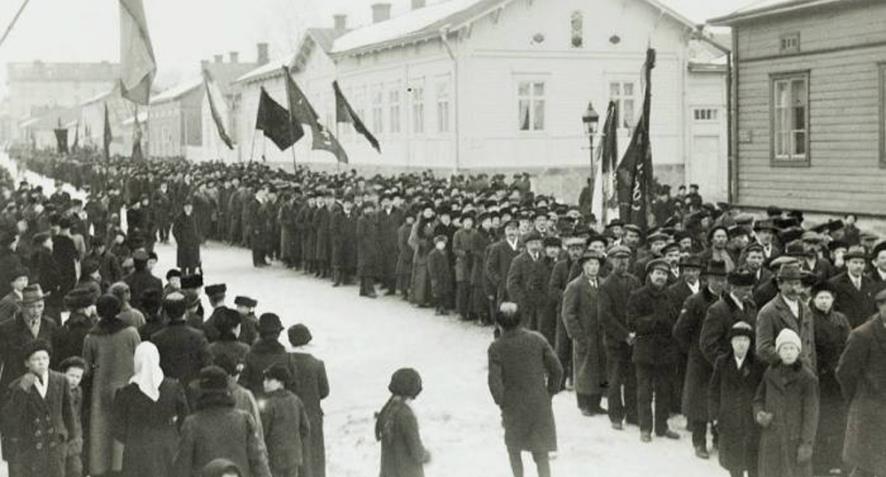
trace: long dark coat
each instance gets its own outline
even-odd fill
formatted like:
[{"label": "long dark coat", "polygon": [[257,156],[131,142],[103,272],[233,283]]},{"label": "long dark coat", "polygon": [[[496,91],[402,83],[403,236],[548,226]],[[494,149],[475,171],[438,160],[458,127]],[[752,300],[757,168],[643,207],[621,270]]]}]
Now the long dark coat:
[{"label": "long dark coat", "polygon": [[562,378],[563,369],[552,348],[544,337],[537,333],[519,328],[505,332],[488,347],[488,383],[492,397],[501,410],[505,434],[505,442],[508,448],[536,452],[551,452],[557,449],[556,429],[551,404],[552,396],[558,392]]},{"label": "long dark coat", "polygon": [[396,273],[399,278],[398,288],[403,289],[408,289],[408,278],[411,274],[413,257],[415,252],[409,244],[409,236],[411,232],[412,225],[405,222],[398,228],[398,256],[396,268]]},{"label": "long dark coat", "polygon": [[639,280],[634,276],[628,273],[621,275],[613,273],[604,280],[600,287],[600,313],[606,335],[604,342],[607,348],[614,352],[629,352],[630,348],[626,341],[632,328],[627,319],[627,308],[631,293],[641,287]]},{"label": "long dark coat", "polygon": [[357,267],[357,244],[358,240],[357,229],[357,220],[353,211],[346,213],[342,209],[337,209],[332,216],[331,223],[332,258],[331,265],[336,268],[347,270],[355,270]]},{"label": "long dark coat", "polygon": [[15,318],[0,325],[0,360],[3,370],[0,374],[0,403],[4,402],[3,398],[8,391],[10,383],[26,372],[25,361],[28,347],[31,342],[38,339],[51,343],[53,337],[56,333],[57,327],[55,323],[48,319],[42,317],[38,334],[36,338],[32,334],[22,315],[18,313]]},{"label": "long dark coat", "polygon": [[75,287],[78,278],[76,268],[79,257],[76,247],[72,238],[64,235],[57,235],[52,239],[53,245],[53,249],[52,254],[58,267],[58,278],[60,283],[62,296]]},{"label": "long dark coat", "polygon": [[194,213],[188,215],[181,213],[176,218],[173,224],[172,232],[177,244],[177,266],[180,268],[195,268],[201,266],[200,249],[200,244],[202,240]]},{"label": "long dark coat", "polygon": [[266,395],[261,408],[261,417],[265,443],[268,452],[269,466],[276,474],[297,469],[303,465],[304,461],[303,447],[310,434],[310,425],[304,405],[298,397],[290,391],[285,389],[279,389]]},{"label": "long dark coat", "polygon": [[290,356],[290,361],[296,372],[297,377],[293,391],[297,394],[304,404],[310,424],[310,441],[307,446],[306,465],[310,470],[309,477],[325,477],[325,441],[323,429],[323,413],[321,401],[329,395],[330,390],[324,362],[309,354],[294,351]]},{"label": "long dark coat", "polygon": [[331,212],[326,205],[317,208],[312,218],[313,222],[313,226],[316,234],[316,258],[319,262],[324,263],[328,261],[330,257],[330,232],[329,227]]},{"label": "long dark coat", "polygon": [[434,298],[438,306],[444,306],[447,300],[453,296],[453,274],[450,265],[448,253],[444,250],[435,249],[428,254],[428,271],[431,282],[431,290]]},{"label": "long dark coat", "polygon": [[151,289],[162,291],[163,287],[162,281],[158,278],[152,275],[150,271],[145,270],[136,270],[126,276],[123,280],[130,287],[131,295],[131,304],[136,307],[141,307],[141,300],[144,293]]},{"label": "long dark coat", "polygon": [[316,235],[313,223],[313,215],[316,208],[306,203],[299,211],[296,218],[296,223],[300,233],[303,259],[309,261],[314,261],[316,258]]},{"label": "long dark coat", "polygon": [[523,251],[512,260],[507,275],[507,292],[509,300],[517,303],[521,310],[534,310],[543,305],[546,300],[547,287],[551,272],[545,266],[543,252],[540,252],[537,260],[533,260],[527,251]]},{"label": "long dark coat", "polygon": [[471,283],[474,257],[472,251],[475,238],[478,232],[473,229],[460,229],[453,234],[452,252],[455,256],[455,262],[454,273],[456,282],[464,282]]},{"label": "long dark coat", "polygon": [[877,286],[869,276],[861,276],[861,290],[857,289],[852,282],[847,271],[831,278],[830,282],[837,291],[834,304],[834,308],[845,315],[853,329],[862,324],[873,314],[877,311],[874,301],[874,296],[877,291]]},{"label": "long dark coat", "polygon": [[626,311],[628,326],[636,332],[636,340],[633,348],[632,361],[636,364],[652,365],[662,367],[671,365],[675,362],[677,349],[672,333],[676,318],[670,303],[666,288],[656,289],[648,284],[633,292],[630,296]]},{"label": "long dark coat", "polygon": [[798,449],[801,444],[810,446],[814,445],[819,415],[818,385],[817,380],[809,368],[798,361],[791,366],[780,364],[770,366],[766,371],[754,399],[754,416],[761,411],[765,411],[773,415],[773,420],[761,433],[758,467],[758,477],[812,477],[812,460],[802,463],[798,462]]},{"label": "long dark coat", "polygon": [[356,234],[357,232],[357,275],[361,277],[378,277],[380,272],[381,265],[378,246],[378,224],[375,215],[371,215],[364,212],[357,221]]},{"label": "long dark coat", "polygon": [[759,310],[757,318],[756,329],[756,352],[759,358],[768,364],[774,364],[781,361],[775,349],[775,340],[782,329],[789,328],[795,332],[801,339],[801,348],[800,357],[814,372],[816,368],[816,360],[814,330],[814,325],[809,308],[803,300],[799,300],[799,306],[800,314],[799,318],[794,316],[781,294],[779,294]]},{"label": "long dark coat", "polygon": [[173,465],[179,437],[179,429],[188,415],[188,406],[184,391],[178,381],[167,377],[163,379],[159,388],[160,395],[156,402],[147,397],[135,384],[129,384],[119,390],[114,398],[111,431],[113,438],[124,445],[122,474],[128,477],[173,477]]},{"label": "long dark coat", "polygon": [[393,206],[389,212],[383,209],[378,212],[379,244],[381,255],[380,274],[384,277],[393,278],[396,273],[398,244],[398,230],[400,226],[405,220],[404,212]]},{"label": "long dark coat", "polygon": [[756,360],[752,350],[749,350],[739,369],[732,350],[727,354],[720,355],[715,363],[708,389],[708,399],[709,421],[716,421],[719,434],[719,462],[724,469],[739,471],[757,468],[760,428],[754,419],[753,400],[766,368],[763,364]]},{"label": "long dark coat", "polygon": [[743,309],[738,307],[733,298],[725,293],[712,305],[708,309],[704,320],[699,338],[699,346],[703,357],[712,365],[716,362],[719,357],[733,353],[728,335],[729,331],[735,323],[742,321],[755,328],[757,311],[754,302],[748,299],[743,302]]},{"label": "long dark coat", "polygon": [[487,277],[490,283],[495,289],[497,302],[508,301],[508,275],[511,263],[521,250],[519,243],[513,249],[506,239],[503,239],[490,246],[486,260],[485,269]]},{"label": "long dark coat", "polygon": [[842,388],[844,396],[849,403],[845,446],[843,452],[843,460],[851,466],[859,467],[874,474],[882,475],[886,474],[886,442],[883,438],[886,434],[886,414],[882,405],[886,400],[886,317],[876,316],[851,332],[836,371],[836,376]]},{"label": "long dark coat", "polygon": [[598,314],[599,306],[599,291],[597,287],[592,287],[586,276],[580,275],[568,284],[563,295],[561,318],[568,335],[573,341],[574,382],[576,393],[584,395],[599,395],[603,393],[602,384],[607,380],[605,351],[603,343],[604,330]]},{"label": "long dark coat", "polygon": [[183,320],[170,321],[165,328],[151,335],[150,339],[156,346],[159,352],[160,364],[165,376],[178,380],[185,389],[191,382],[197,378],[201,369],[212,363],[212,357],[208,348],[209,344],[203,332],[191,327]]},{"label": "long dark coat", "polygon": [[3,407],[2,414],[4,438],[3,458],[9,462],[11,475],[15,477],[65,477],[66,443],[80,436],[80,426],[74,411],[72,396],[65,376],[60,373],[49,371],[46,396],[42,398],[33,383],[33,376],[18,378],[9,389],[9,398]]},{"label": "long dark coat", "polygon": [[[578,269],[576,268],[576,276],[572,272],[574,262],[567,257],[555,263],[548,284],[548,295],[550,300],[553,300],[556,305],[556,315],[558,318],[562,317],[561,308],[562,310],[563,294],[568,284],[577,277]],[[561,361],[572,358],[572,340],[569,336],[566,329],[564,320],[557,319],[554,341],[554,347],[557,354]],[[600,318],[601,332],[601,338],[605,337],[602,320]],[[601,279],[599,283],[603,283]]]},{"label": "long dark coat", "polygon": [[833,310],[825,314],[813,305],[811,309],[815,328],[815,343],[818,360],[818,374],[820,397],[820,416],[816,440],[814,461],[816,470],[826,472],[834,468],[840,468],[842,464],[842,452],[846,427],[847,406],[836,377],[836,370],[851,329],[847,318],[841,313]]},{"label": "long dark coat", "polygon": [[[263,382],[263,372],[272,366],[279,363],[289,367],[290,375],[296,379],[295,370],[284,347],[279,342],[272,338],[266,339],[259,339],[251,348],[249,352],[246,356],[245,365],[240,377],[240,383],[252,392],[257,398],[264,395]],[[294,390],[293,382],[285,383],[287,389]]]},{"label": "long dark coat", "polygon": [[30,279],[30,283],[35,284],[40,284],[44,294],[50,295],[46,299],[46,304],[60,308],[62,306],[64,293],[62,293],[61,268],[50,251],[42,246],[34,250],[32,257],[31,265],[29,269],[31,273]]},{"label": "long dark coat", "polygon": [[703,356],[699,344],[701,331],[708,309],[719,297],[711,292],[707,286],[703,286],[699,292],[690,296],[682,305],[677,321],[673,329],[673,336],[679,346],[688,357],[682,399],[682,412],[689,421],[708,421],[707,393],[713,367]]},{"label": "long dark coat", "polygon": [[57,368],[60,363],[69,357],[82,355],[84,339],[95,325],[94,319],[81,313],[72,312],[69,317],[65,322],[53,335],[52,340],[53,353],[51,357],[52,359],[53,368]]},{"label": "long dark coat", "polygon": [[415,414],[406,402],[399,398],[392,397],[378,414],[375,431],[376,437],[381,443],[381,452],[380,477],[424,477],[423,464],[427,460],[428,454],[422,442]]},{"label": "long dark coat", "polygon": [[427,305],[430,301],[431,296],[429,272],[428,271],[428,256],[433,248],[433,222],[427,221],[423,219],[414,223],[409,236],[408,242],[414,251],[411,281],[410,301],[415,304],[420,305]]}]

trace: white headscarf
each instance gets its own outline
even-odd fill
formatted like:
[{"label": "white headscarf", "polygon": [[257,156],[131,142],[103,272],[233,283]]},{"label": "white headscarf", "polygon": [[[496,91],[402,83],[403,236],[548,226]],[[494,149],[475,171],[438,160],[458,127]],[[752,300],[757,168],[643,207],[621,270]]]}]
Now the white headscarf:
[{"label": "white headscarf", "polygon": [[158,401],[160,394],[159,388],[164,378],[164,374],[160,366],[160,359],[158,350],[153,343],[146,341],[140,343],[135,350],[134,359],[134,374],[128,382],[136,384],[139,388],[147,397],[153,401]]}]

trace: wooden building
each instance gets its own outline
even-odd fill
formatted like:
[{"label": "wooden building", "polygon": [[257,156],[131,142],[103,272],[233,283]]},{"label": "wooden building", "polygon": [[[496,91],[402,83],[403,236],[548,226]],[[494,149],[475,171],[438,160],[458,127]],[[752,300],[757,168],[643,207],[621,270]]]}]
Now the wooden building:
[{"label": "wooden building", "polygon": [[734,162],[731,166],[730,187],[733,201],[743,206],[764,207],[771,204],[819,212],[883,215],[886,201],[886,31],[886,2],[865,0],[769,0],[709,22],[732,27],[735,69],[733,81],[734,109]]}]

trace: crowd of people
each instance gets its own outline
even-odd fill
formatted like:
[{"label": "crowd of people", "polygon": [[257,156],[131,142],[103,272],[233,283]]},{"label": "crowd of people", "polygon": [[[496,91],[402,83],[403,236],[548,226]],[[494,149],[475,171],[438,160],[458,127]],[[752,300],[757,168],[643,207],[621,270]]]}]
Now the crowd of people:
[{"label": "crowd of people", "polygon": [[[720,463],[732,476],[886,475],[886,321],[886,243],[856,227],[854,214],[812,226],[799,211],[769,207],[764,217],[704,201],[695,186],[672,197],[665,187],[655,199],[655,225],[646,229],[614,218],[599,224],[585,200],[574,206],[534,192],[527,174],[436,177],[428,172],[362,178],[355,170],[327,174],[301,167],[290,173],[257,162],[230,164],[66,157],[28,151],[13,154],[22,166],[58,181],[54,193],[26,183],[6,185],[0,198],[0,336],[4,369],[0,382],[4,455],[20,475],[78,475],[81,455],[88,475],[197,475],[205,465],[222,472],[235,468],[244,475],[324,475],[321,401],[329,392],[322,361],[302,352],[288,353],[278,340],[284,328],[277,314],[255,315],[257,301],[242,294],[229,309],[225,284],[203,285],[200,245],[207,239],[250,248],[256,268],[275,261],[338,286],[358,285],[359,296],[396,295],[415,305],[494,329],[489,352],[489,389],[502,414],[512,474],[524,476],[521,452],[530,451],[540,476],[550,475],[549,454],[558,448],[551,396],[570,388],[583,416],[607,416],[614,431],[637,425],[642,443],[681,437],[669,424],[669,416],[684,414],[694,456],[707,460],[715,447]],[[377,415],[376,436],[382,444],[381,476],[418,476],[429,458],[409,404],[421,391],[421,377],[414,369],[401,369],[391,378],[391,398]],[[58,405],[57,416],[46,406],[46,428],[35,438],[19,419],[34,393]],[[162,280],[154,275],[154,244],[175,238],[178,265]],[[287,334],[296,349],[311,339],[307,328],[296,324]],[[65,182],[85,191],[86,201],[69,197]],[[202,289],[213,308],[205,313],[199,300]],[[52,370],[67,374],[67,388]]]}]

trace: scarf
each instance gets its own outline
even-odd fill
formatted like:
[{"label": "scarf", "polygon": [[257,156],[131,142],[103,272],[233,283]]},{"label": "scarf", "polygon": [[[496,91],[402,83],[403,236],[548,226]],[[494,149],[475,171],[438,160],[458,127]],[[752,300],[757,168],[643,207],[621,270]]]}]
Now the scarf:
[{"label": "scarf", "polygon": [[137,385],[141,391],[145,395],[154,402],[158,401],[160,394],[159,388],[164,378],[164,374],[160,366],[160,359],[158,350],[154,344],[150,342],[142,342],[137,346],[134,356],[134,374],[129,382]]}]

